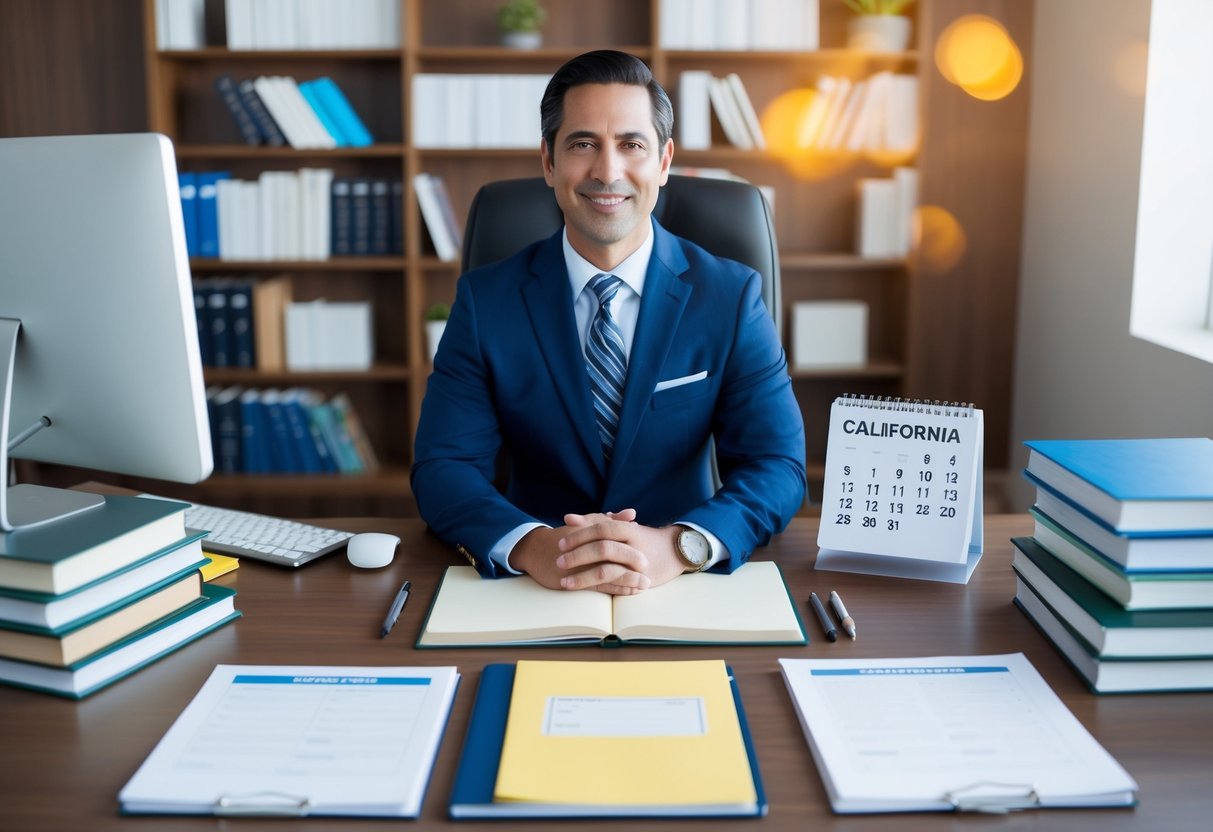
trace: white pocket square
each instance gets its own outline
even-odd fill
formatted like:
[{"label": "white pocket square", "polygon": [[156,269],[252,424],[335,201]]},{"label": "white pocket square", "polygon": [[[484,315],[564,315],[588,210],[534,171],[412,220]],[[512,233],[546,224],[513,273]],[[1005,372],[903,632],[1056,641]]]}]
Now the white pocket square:
[{"label": "white pocket square", "polygon": [[671,388],[685,385],[703,380],[707,378],[707,371],[705,370],[694,374],[667,380],[658,382],[654,389],[654,393]]}]

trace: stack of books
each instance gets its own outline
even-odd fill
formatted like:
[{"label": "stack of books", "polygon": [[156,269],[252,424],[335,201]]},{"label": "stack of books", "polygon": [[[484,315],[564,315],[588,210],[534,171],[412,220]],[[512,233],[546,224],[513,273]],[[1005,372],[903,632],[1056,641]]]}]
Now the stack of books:
[{"label": "stack of books", "polygon": [[1018,550],[1012,563],[1017,577],[1016,605],[1027,614],[1096,692],[1213,689],[1213,439],[1190,439],[1050,440],[1026,442],[1031,451],[1025,475],[1036,487],[1034,536],[1012,540]]},{"label": "stack of books", "polygon": [[53,523],[0,534],[0,682],[79,699],[118,680],[240,615],[234,608],[235,590],[203,583],[198,569],[207,563],[200,542],[205,533],[186,531],[184,503],[130,496],[106,496],[104,505]]}]

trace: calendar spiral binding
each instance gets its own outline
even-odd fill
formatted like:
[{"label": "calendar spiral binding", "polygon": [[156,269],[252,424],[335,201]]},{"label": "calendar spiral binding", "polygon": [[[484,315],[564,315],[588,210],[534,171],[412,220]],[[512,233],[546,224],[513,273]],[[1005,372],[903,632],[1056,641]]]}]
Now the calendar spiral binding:
[{"label": "calendar spiral binding", "polygon": [[846,407],[864,407],[899,412],[911,412],[949,417],[971,418],[976,410],[974,403],[938,401],[940,400],[910,399],[888,396],[867,396],[859,394],[847,394],[835,400],[839,404]]}]

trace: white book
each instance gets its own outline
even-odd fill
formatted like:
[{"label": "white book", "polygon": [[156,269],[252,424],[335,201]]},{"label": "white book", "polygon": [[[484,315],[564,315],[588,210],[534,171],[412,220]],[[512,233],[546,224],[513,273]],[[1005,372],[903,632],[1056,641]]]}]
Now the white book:
[{"label": "white book", "polygon": [[219,260],[235,260],[234,248],[236,244],[235,225],[235,216],[238,209],[237,205],[239,185],[237,180],[229,179],[221,179],[216,184],[216,205],[218,225]]},{"label": "white book", "polygon": [[318,370],[363,371],[368,370],[372,367],[374,351],[371,303],[364,301],[338,302],[321,301],[313,305],[312,318],[314,345],[314,365]]},{"label": "white book", "polygon": [[[1136,782],[1074,716],[1022,653],[984,656],[943,656],[916,658],[779,659],[781,671],[833,810],[837,813],[976,810],[1003,811],[1017,808],[1127,806],[1135,804]],[[874,710],[879,714],[880,728],[873,730]]]},{"label": "white book", "polygon": [[[205,47],[204,0],[164,0],[158,3],[157,35],[163,34],[164,40],[159,43],[160,48],[174,50],[190,50]],[[163,15],[163,28],[160,22]]]},{"label": "white book", "polygon": [[753,149],[753,142],[744,123],[729,84],[725,79],[712,77],[709,94],[713,109],[727,139],[733,146],[747,150]]},{"label": "white book", "polygon": [[891,179],[864,178],[858,181],[858,206],[856,226],[857,235],[856,252],[863,257],[881,258],[898,256],[898,196],[896,183]]},{"label": "white book", "polygon": [[327,130],[308,101],[302,94],[295,79],[290,76],[277,76],[276,80],[296,117],[301,128],[305,132],[307,144],[300,147],[327,149],[338,147],[337,141]]},{"label": "white book", "polygon": [[909,254],[913,246],[915,212],[918,204],[918,170],[910,167],[898,167],[892,172],[897,191],[896,218],[896,247],[899,255],[904,256]]},{"label": "white book", "polygon": [[918,81],[915,76],[903,74],[891,75],[885,110],[886,115],[883,145],[885,150],[896,153],[912,153],[918,146]]},{"label": "white book", "polygon": [[715,23],[714,43],[716,48],[722,50],[744,51],[750,47],[751,6],[752,0],[714,0],[712,17]]},{"label": "white book", "polygon": [[458,248],[449,231],[438,196],[433,184],[431,176],[424,172],[414,175],[413,185],[425,226],[434,245],[436,253],[440,260],[453,263],[459,256]]},{"label": "white book", "polygon": [[813,147],[819,150],[829,149],[829,144],[846,110],[852,94],[852,82],[845,78],[838,78],[825,110],[820,127],[813,138]]},{"label": "white book", "polygon": [[[122,810],[127,813],[194,814],[255,814],[293,812],[308,815],[417,817],[460,678],[455,667],[419,667],[253,666],[219,665],[119,794]],[[288,795],[301,795],[292,807]],[[308,753],[305,749],[323,749],[323,753]]]},{"label": "white book", "polygon": [[277,124],[290,146],[296,148],[306,147],[308,139],[305,131],[298,124],[287,99],[282,94],[279,86],[271,76],[259,76],[253,80],[253,88],[270,115]]},{"label": "white book", "polygon": [[253,29],[253,8],[251,3],[246,0],[226,0],[225,7],[225,24],[227,45],[230,50],[246,50],[256,48]]},{"label": "white book", "polygon": [[834,123],[822,146],[826,150],[835,151],[842,150],[863,106],[867,92],[867,80],[861,80],[853,83],[844,108],[839,117]]},{"label": "white book", "polygon": [[306,371],[318,368],[318,358],[316,346],[316,323],[317,318],[315,310],[319,302],[293,302],[286,305],[284,319],[286,358],[287,368],[292,371]]},{"label": "white book", "polygon": [[765,150],[767,145],[760,121],[752,102],[739,75],[734,72],[728,74],[725,78],[735,103],[737,110],[754,147],[759,150]]},{"label": "white book", "polygon": [[443,129],[446,118],[445,110],[446,100],[442,92],[443,76],[435,74],[418,74],[413,77],[411,120],[412,140],[415,147],[422,149],[441,148],[444,136]]},{"label": "white book", "polygon": [[869,312],[867,303],[850,300],[826,300],[794,303],[792,311],[792,340],[794,368],[799,369],[862,367],[867,363],[868,322]]},{"label": "white book", "polygon": [[869,149],[877,149],[875,138],[883,131],[884,105],[891,73],[886,70],[872,74],[866,81],[866,92],[843,141],[843,146],[848,152],[859,153]]},{"label": "white book", "polygon": [[679,77],[678,96],[678,116],[676,121],[680,149],[689,150],[705,150],[711,147],[711,108],[710,89],[712,77],[711,72],[699,70],[690,70],[681,72]]},{"label": "white book", "polygon": [[820,44],[820,16],[818,4],[818,0],[790,0],[800,8],[800,27],[796,30],[798,35],[797,48],[804,51],[814,51],[818,49]]},{"label": "white book", "polygon": [[694,10],[692,4],[695,0],[661,0],[659,15],[659,40],[662,47],[671,50],[689,49],[691,45],[690,25]]},{"label": "white book", "polygon": [[797,127],[797,147],[804,149],[812,148],[815,144],[817,135],[821,132],[824,122],[832,103],[832,98],[839,81],[835,76],[823,75],[818,78],[813,98],[803,114]]}]

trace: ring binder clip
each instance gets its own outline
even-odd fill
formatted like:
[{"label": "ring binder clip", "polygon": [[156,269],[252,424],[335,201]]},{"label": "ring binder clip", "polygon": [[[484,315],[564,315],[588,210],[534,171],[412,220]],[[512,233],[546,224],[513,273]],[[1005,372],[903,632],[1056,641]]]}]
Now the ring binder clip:
[{"label": "ring binder clip", "polygon": [[1013,784],[984,781],[971,784],[945,793],[942,798],[957,811],[967,811],[991,814],[1006,814],[1013,811],[1040,807],[1041,801],[1036,789],[1031,784]]},{"label": "ring binder clip", "polygon": [[246,795],[222,796],[215,802],[214,811],[215,816],[268,816],[303,817],[308,815],[312,806],[309,798],[278,792],[266,791]]}]

